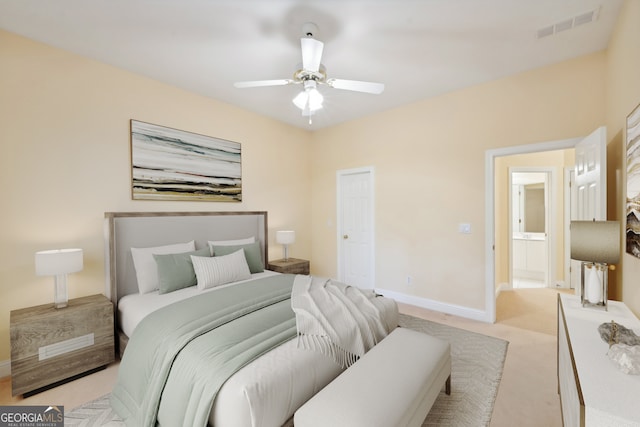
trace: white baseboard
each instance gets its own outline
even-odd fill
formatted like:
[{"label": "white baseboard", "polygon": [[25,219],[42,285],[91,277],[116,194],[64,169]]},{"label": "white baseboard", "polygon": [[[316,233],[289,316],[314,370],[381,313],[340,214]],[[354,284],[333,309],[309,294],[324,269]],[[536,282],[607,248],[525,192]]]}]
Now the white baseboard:
[{"label": "white baseboard", "polygon": [[3,360],[5,361],[0,361],[0,378],[2,378],[7,377],[11,375],[11,365],[10,360]]},{"label": "white baseboard", "polygon": [[489,322],[487,314],[485,311],[441,302],[425,298],[408,295],[393,291],[376,288],[376,292],[399,302],[408,304],[431,310],[458,316],[461,317],[485,322]]},{"label": "white baseboard", "polygon": [[506,282],[504,282],[499,284],[496,290],[496,299],[500,293],[500,292],[504,291],[508,291],[513,290],[513,288],[510,283]]}]

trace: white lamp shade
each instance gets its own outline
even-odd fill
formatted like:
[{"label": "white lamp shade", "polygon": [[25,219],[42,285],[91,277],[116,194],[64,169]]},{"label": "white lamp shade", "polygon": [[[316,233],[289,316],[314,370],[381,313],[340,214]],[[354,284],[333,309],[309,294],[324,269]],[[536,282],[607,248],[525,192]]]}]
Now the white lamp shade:
[{"label": "white lamp shade", "polygon": [[299,109],[303,110],[306,108],[308,99],[308,95],[305,91],[301,91],[292,101]]},{"label": "white lamp shade", "polygon": [[323,97],[321,93],[316,89],[312,89],[310,90],[302,91],[293,99],[293,103],[300,109],[304,111],[308,110],[314,112],[318,110],[323,108]]},{"label": "white lamp shade", "polygon": [[36,274],[39,276],[52,276],[80,271],[83,269],[83,253],[82,249],[58,249],[56,250],[49,250],[36,252],[35,257]]},{"label": "white lamp shade", "polygon": [[620,225],[619,221],[572,221],[570,226],[571,240],[571,258],[577,260],[592,262],[596,263],[617,264],[620,258]]},{"label": "white lamp shade", "polygon": [[291,244],[295,242],[295,231],[286,230],[276,231],[276,241],[277,243],[286,245],[287,244]]},{"label": "white lamp shade", "polygon": [[312,89],[308,91],[308,106],[311,111],[315,111],[321,109],[323,106],[323,95],[316,89]]},{"label": "white lamp shade", "polygon": [[304,90],[299,93],[292,101],[297,107],[310,115],[312,113],[322,108],[324,97],[317,89],[316,82],[312,80],[308,80],[304,82]]}]

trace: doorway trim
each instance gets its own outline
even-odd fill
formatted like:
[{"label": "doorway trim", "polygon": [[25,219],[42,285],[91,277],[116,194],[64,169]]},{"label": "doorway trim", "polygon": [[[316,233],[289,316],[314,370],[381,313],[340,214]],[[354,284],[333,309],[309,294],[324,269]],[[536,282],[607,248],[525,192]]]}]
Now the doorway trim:
[{"label": "doorway trim", "polygon": [[[564,211],[570,213],[575,211],[575,201],[572,193],[575,174],[575,166],[571,167],[565,167],[564,172]],[[564,247],[565,250],[564,255],[564,283],[563,287],[566,289],[572,289],[571,276],[570,271],[571,267],[570,250],[570,245],[565,244]],[[565,242],[570,241],[570,230],[571,214],[567,215],[565,213],[564,218],[565,223],[564,226],[564,238]]]},{"label": "doorway trim", "polygon": [[495,274],[495,158],[500,157],[514,155],[567,149],[574,148],[577,143],[585,138],[581,137],[568,139],[493,149],[485,151],[485,321],[491,323],[495,323],[496,319],[496,297]]}]

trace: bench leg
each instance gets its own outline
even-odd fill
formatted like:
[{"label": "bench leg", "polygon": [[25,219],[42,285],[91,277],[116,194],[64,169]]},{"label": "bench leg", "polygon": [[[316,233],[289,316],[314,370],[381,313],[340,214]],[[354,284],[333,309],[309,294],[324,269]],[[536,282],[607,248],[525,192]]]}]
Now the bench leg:
[{"label": "bench leg", "polygon": [[447,379],[445,385],[445,392],[447,395],[451,395],[451,374]]}]

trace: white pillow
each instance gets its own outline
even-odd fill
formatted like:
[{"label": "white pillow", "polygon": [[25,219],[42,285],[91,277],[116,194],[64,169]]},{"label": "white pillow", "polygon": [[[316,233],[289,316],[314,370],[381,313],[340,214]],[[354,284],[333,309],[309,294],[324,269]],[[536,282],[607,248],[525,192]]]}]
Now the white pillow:
[{"label": "white pillow", "polygon": [[251,275],[245,256],[243,248],[231,254],[217,257],[205,257],[191,256],[192,261],[197,280],[197,289],[202,290],[241,280],[250,279]]},{"label": "white pillow", "polygon": [[251,236],[251,237],[241,239],[229,240],[212,241],[208,241],[208,244],[211,251],[213,246],[232,246],[239,245],[250,244],[255,242],[255,236]]},{"label": "white pillow", "polygon": [[160,255],[195,251],[195,243],[193,240],[189,242],[155,247],[143,248],[131,248],[132,255],[140,294],[148,293],[158,289],[159,281],[156,262],[153,255]]}]

